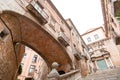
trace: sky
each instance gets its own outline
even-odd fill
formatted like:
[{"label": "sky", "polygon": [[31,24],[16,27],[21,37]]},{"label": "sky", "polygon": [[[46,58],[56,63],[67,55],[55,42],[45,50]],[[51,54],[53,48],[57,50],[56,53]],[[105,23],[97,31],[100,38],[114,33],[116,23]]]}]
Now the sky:
[{"label": "sky", "polygon": [[92,28],[99,27],[103,25],[103,18],[101,9],[101,5],[100,0],[51,0],[58,10],[62,15],[64,18],[65,19],[71,18],[71,19],[78,30],[80,34],[82,34],[88,30]]}]

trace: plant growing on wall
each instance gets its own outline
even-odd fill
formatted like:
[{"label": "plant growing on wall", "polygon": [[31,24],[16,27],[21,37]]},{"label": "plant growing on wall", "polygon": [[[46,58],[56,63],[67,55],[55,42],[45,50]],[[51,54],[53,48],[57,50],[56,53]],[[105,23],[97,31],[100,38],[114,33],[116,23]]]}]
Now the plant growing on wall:
[{"label": "plant growing on wall", "polygon": [[116,16],[119,21],[120,19],[120,12],[119,10]]}]

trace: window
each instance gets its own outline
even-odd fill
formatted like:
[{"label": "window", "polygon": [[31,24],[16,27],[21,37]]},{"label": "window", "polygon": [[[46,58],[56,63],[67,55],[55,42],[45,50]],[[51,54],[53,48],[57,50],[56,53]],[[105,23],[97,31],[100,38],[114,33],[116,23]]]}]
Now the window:
[{"label": "window", "polygon": [[3,40],[7,37],[8,33],[6,29],[4,29],[4,30],[0,32],[0,38]]},{"label": "window", "polygon": [[63,28],[60,27],[60,29],[63,33],[64,32]]},{"label": "window", "polygon": [[55,24],[56,22],[52,17],[49,24],[49,25],[55,32]]},{"label": "window", "polygon": [[100,38],[99,37],[98,34],[95,34],[94,37],[96,39]]},{"label": "window", "polygon": [[74,45],[73,43],[74,47],[76,47],[75,43]]},{"label": "window", "polygon": [[21,63],[22,69],[24,67],[24,63]]},{"label": "window", "polygon": [[30,65],[29,72],[30,73],[34,72],[35,71],[35,67],[37,66],[33,65]]},{"label": "window", "polygon": [[87,39],[88,42],[91,42],[91,38],[89,36]]},{"label": "window", "polygon": [[32,57],[32,62],[37,62],[37,59],[38,55],[34,55],[33,59]]},{"label": "window", "polygon": [[24,53],[23,58],[26,58],[27,54],[28,53]]}]

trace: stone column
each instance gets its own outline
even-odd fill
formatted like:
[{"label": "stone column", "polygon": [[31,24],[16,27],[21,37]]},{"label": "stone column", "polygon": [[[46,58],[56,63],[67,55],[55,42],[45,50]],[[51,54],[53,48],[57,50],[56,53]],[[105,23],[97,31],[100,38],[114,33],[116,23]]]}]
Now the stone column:
[{"label": "stone column", "polygon": [[97,61],[95,60],[96,69],[100,69],[99,68],[97,64]]},{"label": "stone column", "polygon": [[110,57],[108,58],[110,62],[112,67],[114,67],[114,66]]},{"label": "stone column", "polygon": [[83,77],[87,76],[88,72],[87,65],[85,57],[82,57],[81,62],[81,73],[82,77]]},{"label": "stone column", "polygon": [[108,69],[111,68],[108,66],[110,66],[105,57],[104,59],[107,65]]}]

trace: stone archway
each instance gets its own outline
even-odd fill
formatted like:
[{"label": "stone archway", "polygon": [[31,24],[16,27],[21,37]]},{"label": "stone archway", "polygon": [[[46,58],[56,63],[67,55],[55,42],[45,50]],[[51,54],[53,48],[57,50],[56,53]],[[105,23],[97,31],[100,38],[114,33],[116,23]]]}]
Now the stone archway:
[{"label": "stone archway", "polygon": [[[21,53],[21,55],[24,53],[22,52],[20,52],[19,49],[21,46],[22,45],[17,43],[21,43],[28,46],[34,50],[46,61],[49,66],[54,62],[58,62],[61,65],[60,68],[61,69],[65,71],[67,71],[67,70],[66,66],[70,66],[71,62],[71,60],[68,54],[67,53],[57,41],[47,32],[39,25],[34,22],[26,17],[13,12],[8,11],[4,11],[0,16],[0,27],[1,31],[0,35],[2,34],[0,42],[0,52],[3,54],[0,54],[1,55],[0,62],[3,65],[0,65],[0,78],[4,80],[13,80],[15,79],[15,75],[18,68],[18,66],[20,63],[21,58],[23,57],[19,55]],[[23,50],[24,51],[24,47]],[[63,60],[64,58],[64,62]]]}]

